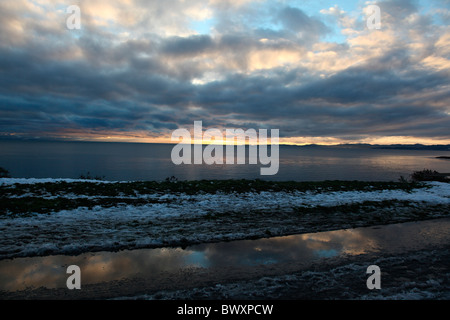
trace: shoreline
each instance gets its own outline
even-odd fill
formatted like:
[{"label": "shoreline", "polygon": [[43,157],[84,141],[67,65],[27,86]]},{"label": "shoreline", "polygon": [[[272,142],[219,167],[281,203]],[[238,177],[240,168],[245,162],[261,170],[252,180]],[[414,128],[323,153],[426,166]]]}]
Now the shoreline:
[{"label": "shoreline", "polygon": [[[92,181],[65,181],[38,183],[0,184],[0,197],[4,204],[0,218],[0,261],[24,257],[73,256],[104,251],[113,252],[128,250],[175,247],[185,248],[192,245],[274,237],[362,227],[378,226],[450,217],[450,184],[443,182],[410,183],[404,182],[325,181],[319,182],[269,182],[254,180],[133,182],[107,183]],[[151,292],[152,283],[142,279],[127,279],[105,283],[88,285],[80,292],[70,292],[66,289],[49,289],[41,288],[16,292],[1,292],[2,299],[168,299],[276,299],[399,299],[410,297],[447,299],[449,295],[445,287],[449,280],[448,263],[450,259],[450,248],[442,246],[395,254],[366,254],[314,264],[305,269],[300,263],[248,268],[225,269],[216,274],[198,272],[194,269],[187,269],[166,281],[164,289]],[[392,276],[385,282],[400,286],[382,295],[361,290],[359,282],[365,279],[364,265],[378,261],[384,266],[401,274],[402,283]],[[345,280],[322,289],[313,284],[325,277],[332,279],[337,274]],[[432,261],[432,265],[425,267],[420,261]],[[416,291],[416,279],[424,282]],[[215,281],[217,274],[222,277],[219,283]],[[355,279],[355,271],[361,271]]]},{"label": "shoreline", "polygon": [[[263,300],[267,301],[286,300],[388,300],[449,299],[448,283],[450,282],[450,271],[448,267],[450,260],[450,246],[442,239],[435,239],[431,243],[423,242],[418,246],[412,244],[405,248],[402,244],[392,247],[382,247],[385,249],[352,254],[345,254],[334,257],[320,258],[311,261],[295,260],[266,265],[262,264],[247,267],[243,266],[188,267],[175,270],[120,278],[82,285],[82,290],[68,290],[64,288],[30,287],[15,291],[0,291],[1,300],[149,300],[153,301],[232,300]],[[368,290],[365,285],[367,278],[366,267],[374,264],[381,267],[382,286],[381,290]],[[401,237],[401,241],[409,240]],[[379,229],[384,227],[373,227]]]},{"label": "shoreline", "polygon": [[450,216],[450,184],[435,182],[417,184],[394,182],[361,182],[329,181],[313,183],[272,182],[240,180],[236,181],[154,182],[119,183],[68,182],[4,185],[0,189],[0,196],[4,203],[0,217],[0,260],[18,257],[53,255],[57,254],[74,255],[86,252],[111,251],[166,247],[184,247],[195,244],[246,239],[253,239],[393,223],[424,220]]}]

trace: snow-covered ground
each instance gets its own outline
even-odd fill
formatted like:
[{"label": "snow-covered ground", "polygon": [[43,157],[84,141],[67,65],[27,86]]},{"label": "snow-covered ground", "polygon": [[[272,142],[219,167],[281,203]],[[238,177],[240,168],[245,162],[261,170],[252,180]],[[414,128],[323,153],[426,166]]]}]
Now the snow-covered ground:
[{"label": "snow-covered ground", "polygon": [[[101,188],[87,192],[90,186],[113,183],[108,181],[57,179],[0,179],[1,194],[0,199],[0,260],[19,257],[47,256],[61,254],[74,256],[83,253],[129,249],[181,246],[230,240],[250,239],[304,233],[431,219],[450,216],[450,183],[428,182],[426,187],[408,190],[402,188],[385,190],[367,187],[360,190],[334,191],[318,188],[307,191],[209,192],[190,193],[165,191],[125,191],[114,195],[98,192]],[[151,284],[130,279],[85,287],[82,293],[108,298],[107,293],[116,290],[122,299],[309,299],[448,299],[450,248],[446,246],[396,253],[360,254],[328,263],[319,263],[306,269],[296,268],[290,262],[284,267],[260,266],[260,273],[253,267],[241,275],[221,269],[222,281],[216,282],[215,275],[208,275],[209,270],[196,269],[179,274],[167,283],[181,283],[178,287],[168,286],[163,290],[150,291]],[[365,270],[370,263],[383,266],[382,291],[368,291],[363,285],[367,277]],[[8,297],[44,297],[48,293],[53,297],[68,293],[63,289],[50,290],[39,288],[29,291],[8,293]],[[19,206],[28,201],[36,201],[40,210],[32,212],[33,205]],[[202,285],[192,284],[194,277],[205,280]],[[53,209],[43,210],[49,203],[56,204]],[[59,209],[67,202],[72,205],[69,209]],[[19,204],[17,208],[7,205],[7,201]],[[54,186],[63,181],[67,189]],[[75,188],[68,188],[80,182],[85,183]],[[427,232],[420,234],[427,239]],[[130,292],[126,297],[122,292]]]},{"label": "snow-covered ground", "polygon": [[[337,229],[359,226],[416,220],[448,216],[450,205],[450,183],[429,182],[429,187],[415,189],[410,192],[402,190],[298,192],[249,192],[243,193],[227,192],[189,194],[181,193],[163,193],[159,192],[120,197],[126,199],[152,200],[140,205],[121,204],[120,199],[112,206],[78,207],[74,209],[24,215],[3,213],[0,217],[0,259],[55,254],[78,254],[83,252],[173,246],[184,246],[189,244],[253,238]],[[17,184],[31,184],[63,181],[68,182],[111,183],[103,181],[59,179],[0,179],[0,185],[12,189]],[[101,197],[68,193],[39,195],[43,199],[58,199],[97,198]],[[345,206],[361,204],[356,210]],[[15,197],[30,197],[29,193]],[[8,197],[0,200],[8,202]]]}]

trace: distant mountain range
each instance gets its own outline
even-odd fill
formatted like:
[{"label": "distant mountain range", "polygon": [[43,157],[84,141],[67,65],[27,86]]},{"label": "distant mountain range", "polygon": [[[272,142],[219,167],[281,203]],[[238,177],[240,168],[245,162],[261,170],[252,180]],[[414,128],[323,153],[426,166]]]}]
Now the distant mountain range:
[{"label": "distant mountain range", "polygon": [[320,145],[313,144],[307,145],[301,147],[322,147],[345,148],[355,148],[362,149],[360,148],[375,149],[386,149],[409,150],[425,150],[446,151],[450,151],[450,145],[433,145],[411,144],[407,145],[401,144],[386,145],[358,144],[350,144],[328,145]]},{"label": "distant mountain range", "polygon": [[450,145],[427,145],[415,144],[413,145],[373,145],[372,148],[379,149],[395,149],[414,150],[431,150],[446,151],[450,151]]},{"label": "distant mountain range", "polygon": [[[450,145],[433,145],[411,144],[395,144],[389,145],[367,144],[355,143],[357,144],[349,144],[327,145],[310,144],[306,145],[291,145],[287,144],[282,146],[302,147],[303,148],[329,148],[327,147],[336,148],[356,148],[360,149],[364,148],[371,149],[386,149],[409,150],[425,150],[446,151],[450,151]],[[25,141],[48,142],[91,142],[89,141],[78,141],[58,139],[30,139],[18,137],[6,136],[0,136],[0,141]],[[128,143],[126,142],[119,142],[122,143]],[[110,143],[115,143],[111,141]]]}]

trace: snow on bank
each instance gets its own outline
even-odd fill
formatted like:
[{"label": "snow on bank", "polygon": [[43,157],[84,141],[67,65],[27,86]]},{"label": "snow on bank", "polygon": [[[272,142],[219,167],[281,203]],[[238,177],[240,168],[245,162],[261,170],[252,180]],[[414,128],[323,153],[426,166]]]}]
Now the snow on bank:
[{"label": "snow on bank", "polygon": [[[142,205],[129,205],[119,204],[113,207],[96,206],[91,209],[84,207],[45,214],[36,214],[26,217],[18,215],[0,217],[0,259],[23,256],[58,254],[76,254],[89,251],[128,249],[163,246],[184,243],[194,243],[241,239],[251,237],[262,237],[268,234],[279,234],[292,232],[301,233],[305,224],[313,224],[311,216],[302,220],[296,208],[330,207],[367,201],[379,202],[387,200],[406,201],[421,207],[429,205],[440,205],[445,207],[436,216],[447,215],[450,202],[450,183],[429,182],[429,188],[415,189],[409,192],[398,190],[321,192],[278,192],[195,194],[174,193],[142,195],[136,194],[137,198],[152,198],[169,201],[162,203],[149,203]],[[329,212],[317,221],[328,221],[334,218]],[[345,221],[345,214],[340,213],[339,221]],[[357,219],[371,218],[362,215]],[[40,182],[44,179],[35,179]]]}]

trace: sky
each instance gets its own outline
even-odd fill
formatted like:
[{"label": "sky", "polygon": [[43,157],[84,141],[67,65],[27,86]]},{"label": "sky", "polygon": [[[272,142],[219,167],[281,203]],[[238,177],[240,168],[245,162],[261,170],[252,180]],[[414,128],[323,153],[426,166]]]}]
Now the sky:
[{"label": "sky", "polygon": [[[171,142],[171,133],[178,128],[192,129],[194,121],[202,121],[204,130],[208,128],[278,129],[281,143],[306,144],[370,143],[375,144],[450,144],[450,0],[389,0],[385,1],[329,0],[188,0],[145,1],[141,0],[1,0],[0,8],[0,138],[48,139],[145,142]],[[369,28],[368,23],[374,17],[369,5],[380,7],[380,29]],[[67,23],[78,17],[66,9],[73,4],[79,7],[80,28],[70,28]]]}]

